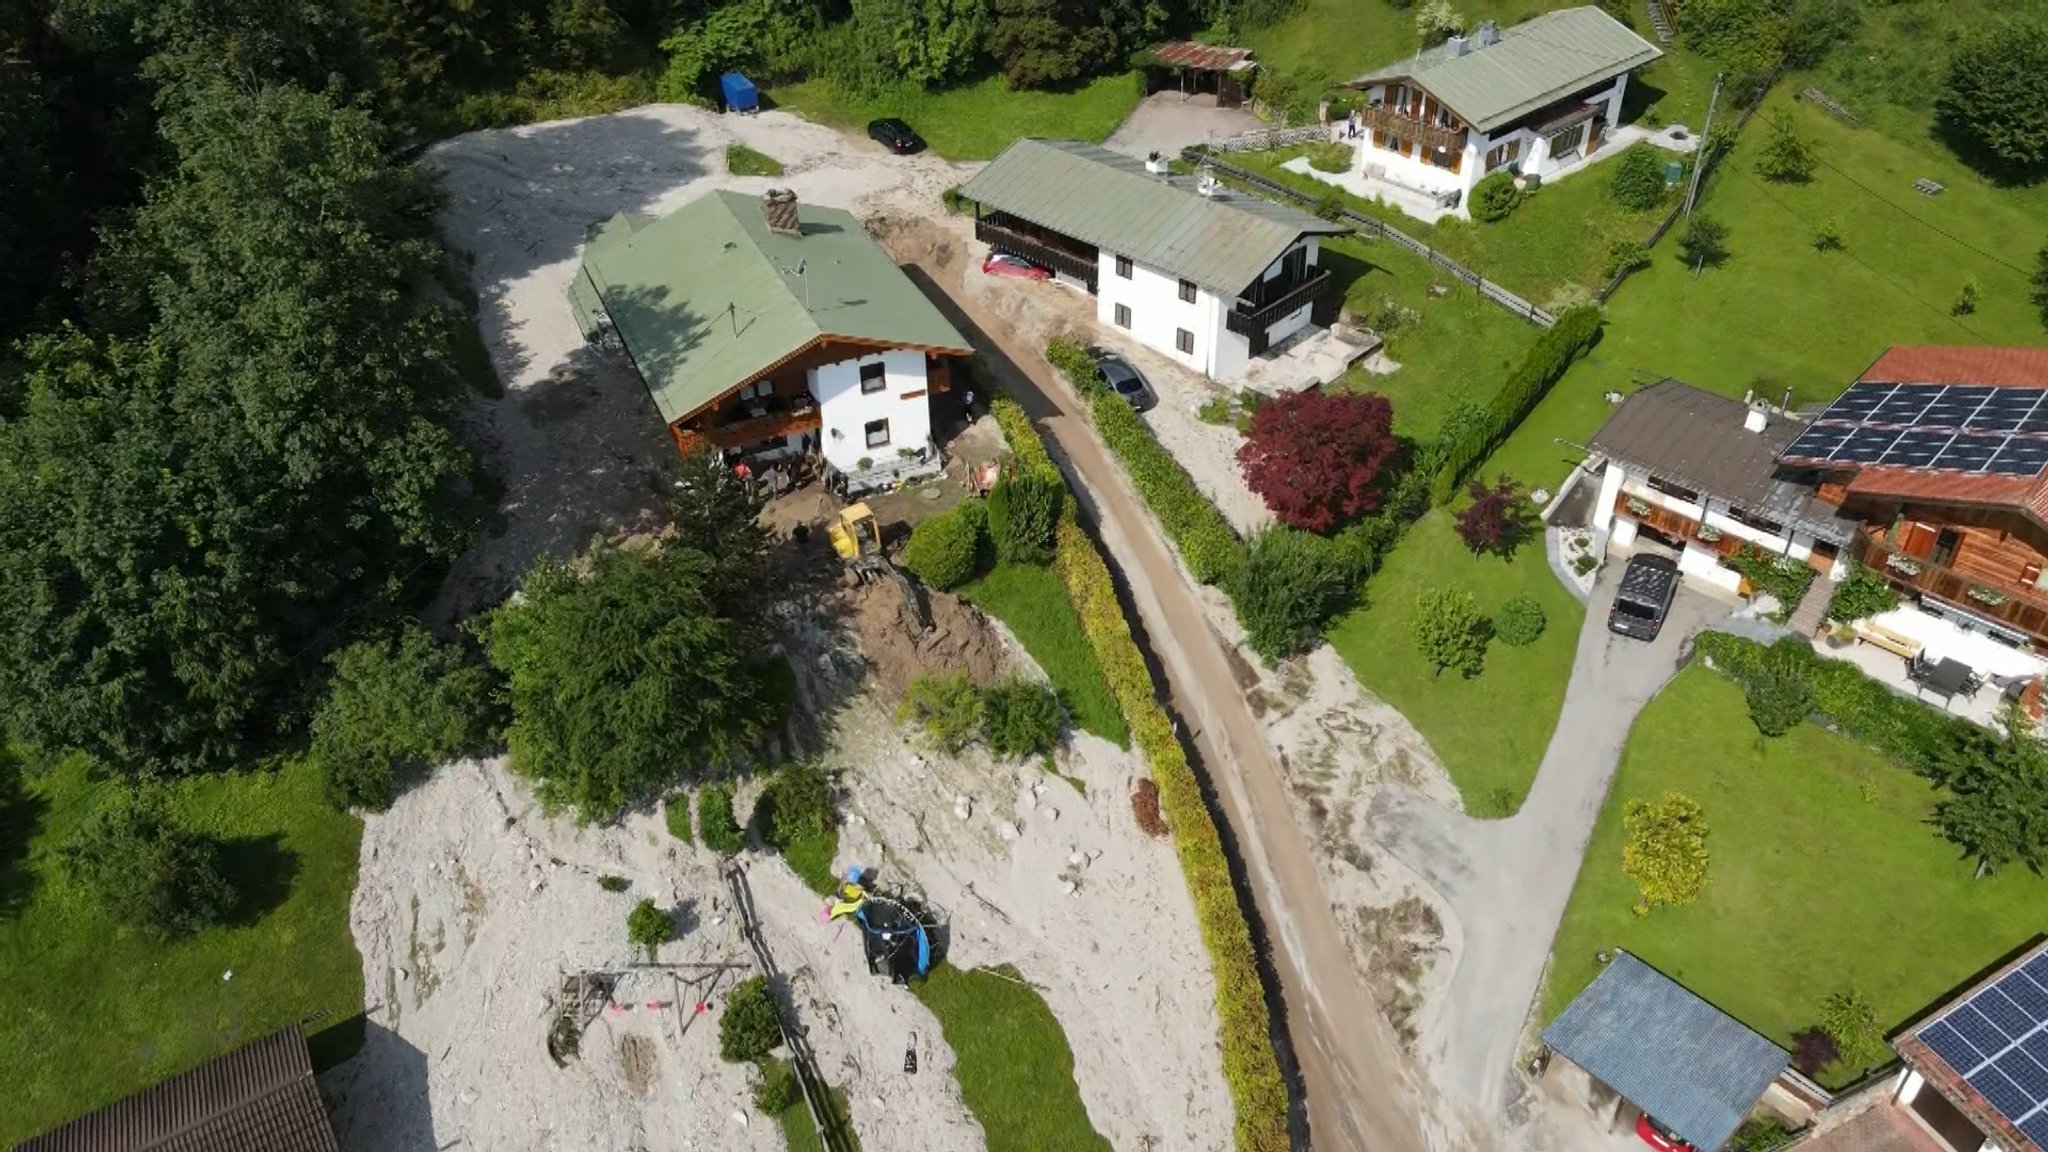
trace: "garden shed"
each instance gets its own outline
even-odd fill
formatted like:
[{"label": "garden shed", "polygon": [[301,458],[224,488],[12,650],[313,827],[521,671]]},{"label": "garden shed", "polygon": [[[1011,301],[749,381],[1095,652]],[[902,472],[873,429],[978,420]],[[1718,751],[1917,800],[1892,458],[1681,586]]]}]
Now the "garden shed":
[{"label": "garden shed", "polygon": [[1250,49],[1188,42],[1174,42],[1155,46],[1137,60],[1144,68],[1147,93],[1176,88],[1186,97],[1201,94],[1214,94],[1218,107],[1233,108],[1242,106],[1252,76],[1257,66]]}]

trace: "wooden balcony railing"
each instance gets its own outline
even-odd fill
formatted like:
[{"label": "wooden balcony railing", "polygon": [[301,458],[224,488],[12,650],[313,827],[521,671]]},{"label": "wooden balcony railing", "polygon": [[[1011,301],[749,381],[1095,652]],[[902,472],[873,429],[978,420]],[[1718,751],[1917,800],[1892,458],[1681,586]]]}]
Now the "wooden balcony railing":
[{"label": "wooden balcony railing", "polygon": [[763,416],[743,419],[703,429],[672,426],[672,433],[679,451],[686,454],[703,443],[722,449],[746,447],[767,441],[818,430],[822,426],[819,410],[814,406],[805,409],[772,412]]},{"label": "wooden balcony railing", "polygon": [[976,218],[976,237],[998,252],[1018,256],[1084,282],[1091,293],[1096,290],[1099,270],[1099,255],[1092,251],[1084,253],[1059,245],[1046,237],[1034,234],[1000,212]]},{"label": "wooden balcony railing", "polygon": [[1466,139],[1466,132],[1461,129],[1451,129],[1407,114],[1386,106],[1371,106],[1361,111],[1361,118],[1368,127],[1412,141],[1418,141],[1433,149],[1440,148],[1451,154],[1462,154]]},{"label": "wooden balcony railing", "polygon": [[[1933,597],[1968,612],[2002,623],[2041,641],[2048,641],[2048,597],[1969,577],[1953,569],[1891,549],[1867,533],[1857,533],[1853,550],[1858,561],[1899,588]],[[1997,602],[1987,602],[1986,596],[1997,598]]]},{"label": "wooden balcony railing", "polygon": [[1322,269],[1312,269],[1297,285],[1262,305],[1253,305],[1241,299],[1226,316],[1226,328],[1231,332],[1249,337],[1262,336],[1271,325],[1304,306],[1313,304],[1332,281],[1332,272]]},{"label": "wooden balcony railing", "polygon": [[[1731,533],[1707,527],[1697,520],[1623,491],[1617,498],[1614,510],[1636,520],[1643,525],[1665,535],[1690,541],[1720,557],[1726,557],[1740,550],[1747,542]],[[1635,507],[1638,502],[1648,510],[1639,514]]]}]

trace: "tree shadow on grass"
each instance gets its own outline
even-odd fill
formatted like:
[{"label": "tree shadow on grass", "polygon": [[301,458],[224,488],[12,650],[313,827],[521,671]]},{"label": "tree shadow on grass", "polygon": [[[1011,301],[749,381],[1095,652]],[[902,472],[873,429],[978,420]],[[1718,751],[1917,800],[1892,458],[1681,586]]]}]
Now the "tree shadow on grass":
[{"label": "tree shadow on grass", "polygon": [[248,927],[282,904],[289,895],[300,868],[300,854],[284,846],[282,834],[272,833],[268,835],[228,839],[218,842],[218,852],[223,871],[236,892],[236,901],[225,922],[231,927]]},{"label": "tree shadow on grass", "polygon": [[28,791],[20,769],[4,750],[0,750],[0,920],[10,919],[20,914],[34,895],[38,878],[28,864],[29,843],[50,807],[45,799]]}]

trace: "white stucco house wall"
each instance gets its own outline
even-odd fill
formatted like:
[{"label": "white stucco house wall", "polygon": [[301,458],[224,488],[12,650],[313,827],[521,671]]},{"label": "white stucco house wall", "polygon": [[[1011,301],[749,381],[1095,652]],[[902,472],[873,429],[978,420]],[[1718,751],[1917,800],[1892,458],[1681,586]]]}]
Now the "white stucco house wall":
[{"label": "white stucco house wall", "polygon": [[1296,209],[1224,188],[1207,178],[1173,174],[1162,160],[1141,161],[1080,142],[1026,138],[1015,142],[961,189],[976,206],[977,236],[996,251],[1021,256],[1055,272],[1061,280],[1093,295],[1097,321],[1212,379],[1230,384],[1243,378],[1251,362],[1312,327],[1332,280],[1320,261],[1320,238],[1349,230]]},{"label": "white stucco house wall", "polygon": [[624,362],[644,382],[679,451],[719,450],[731,464],[758,472],[777,467],[819,465],[847,491],[856,493],[940,470],[943,464],[934,435],[930,396],[950,389],[953,360],[973,354],[969,344],[847,211],[798,203],[794,194],[774,189],[763,197],[713,192],[660,219],[620,215],[596,226],[567,294],[586,339]]},{"label": "white stucco house wall", "polygon": [[1502,30],[1492,20],[1408,59],[1382,66],[1347,83],[1364,96],[1353,160],[1355,174],[1456,203],[1462,215],[1472,186],[1493,170],[1507,169],[1519,174],[1548,179],[1585,162],[1617,127],[1631,74],[1659,58],[1661,51],[1596,6],[1556,10]]}]

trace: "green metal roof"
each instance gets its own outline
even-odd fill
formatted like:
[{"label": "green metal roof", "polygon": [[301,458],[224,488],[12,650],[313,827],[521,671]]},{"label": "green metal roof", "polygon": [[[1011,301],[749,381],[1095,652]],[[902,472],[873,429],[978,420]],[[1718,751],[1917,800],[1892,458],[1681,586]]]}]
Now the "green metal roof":
[{"label": "green metal roof", "polygon": [[1598,7],[1577,7],[1554,11],[1501,30],[1498,42],[1483,47],[1469,40],[1463,55],[1453,56],[1444,44],[1362,75],[1349,83],[1356,88],[1392,80],[1411,79],[1479,131],[1489,132],[1581,90],[1649,64],[1661,56],[1659,50]]},{"label": "green metal roof", "polygon": [[1303,234],[1343,234],[1349,228],[1228,188],[1211,197],[1198,193],[1195,178],[1147,173],[1143,162],[1079,141],[1024,138],[1013,143],[961,188],[967,198],[1234,298]]},{"label": "green metal roof", "polygon": [[965,353],[972,347],[845,210],[800,204],[800,236],[769,231],[759,198],[727,190],[709,194],[658,220],[622,214],[596,226],[567,294],[587,337],[595,333],[598,311],[608,316],[632,357],[665,421],[674,422],[705,406],[823,336]]}]

